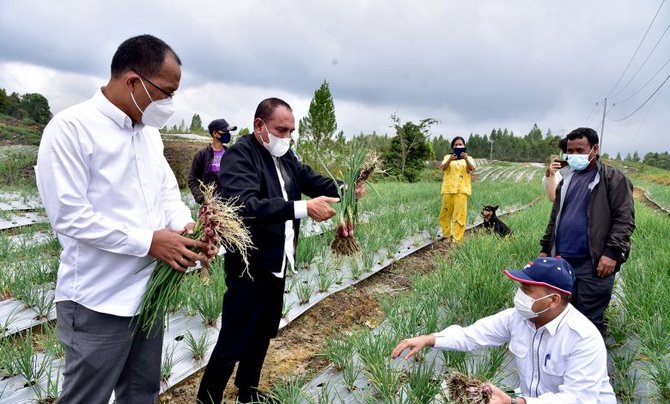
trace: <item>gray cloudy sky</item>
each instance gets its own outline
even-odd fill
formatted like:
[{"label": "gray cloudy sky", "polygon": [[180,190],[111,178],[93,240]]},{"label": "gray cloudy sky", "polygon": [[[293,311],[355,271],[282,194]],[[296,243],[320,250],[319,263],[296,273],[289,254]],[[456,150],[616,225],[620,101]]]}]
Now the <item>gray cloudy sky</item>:
[{"label": "gray cloudy sky", "polygon": [[653,93],[670,73],[670,33],[664,37],[643,66],[644,61],[670,25],[670,3],[664,5],[622,80],[616,85],[661,4],[661,0],[525,0],[432,0],[420,1],[370,0],[310,1],[306,0],[168,1],[0,0],[0,87],[20,93],[39,92],[48,97],[53,113],[88,98],[108,80],[111,57],[120,43],[128,37],[145,33],[156,35],[171,45],[183,60],[183,77],[176,101],[178,111],[168,124],[172,125],[184,119],[188,125],[194,112],[200,114],[205,124],[220,116],[241,127],[250,126],[257,102],[274,95],[283,98],[293,106],[297,121],[306,114],[314,90],[327,79],[335,102],[338,125],[348,136],[363,132],[392,133],[390,115],[396,112],[403,121],[432,117],[440,121],[432,133],[449,137],[474,133],[487,134],[495,127],[509,128],[517,135],[526,135],[534,123],[559,135],[579,126],[592,126],[600,132],[603,98],[609,95],[603,150],[611,154],[670,150],[670,82],[642,110],[621,122]]}]

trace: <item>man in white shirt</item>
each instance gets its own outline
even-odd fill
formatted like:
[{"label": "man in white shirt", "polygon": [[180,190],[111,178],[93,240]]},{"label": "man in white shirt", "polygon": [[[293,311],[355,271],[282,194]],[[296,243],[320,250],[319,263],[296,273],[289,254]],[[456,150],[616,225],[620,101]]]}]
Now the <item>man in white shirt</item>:
[{"label": "man in white shirt", "polygon": [[617,403],[607,372],[607,354],[603,339],[595,326],[569,303],[574,281],[573,270],[568,262],[559,257],[540,257],[521,270],[506,270],[504,274],[521,284],[514,299],[514,307],[482,319],[467,327],[453,325],[438,333],[402,340],[391,354],[396,359],[404,350],[409,348],[405,360],[427,346],[445,350],[471,351],[486,347],[499,346],[508,343],[519,373],[521,396],[511,397],[494,385],[490,385],[493,392],[490,403]]},{"label": "man in white shirt", "polygon": [[[132,322],[157,260],[166,261],[176,270],[185,270],[198,260],[209,261],[216,251],[205,243],[182,236],[183,232],[192,232],[194,224],[189,209],[182,201],[175,177],[163,155],[163,145],[158,130],[173,113],[172,99],[181,79],[181,62],[173,50],[161,40],[148,34],[128,39],[120,45],[112,60],[110,80],[91,99],[62,111],[53,118],[44,130],[35,167],[38,189],[51,224],[63,248],[61,256],[55,294],[58,336],[66,348],[63,388],[59,401],[69,403],[107,403],[114,390],[117,403],[156,403],[159,392],[163,326],[158,324],[149,336]],[[204,255],[190,251],[193,246],[208,252]]]}]

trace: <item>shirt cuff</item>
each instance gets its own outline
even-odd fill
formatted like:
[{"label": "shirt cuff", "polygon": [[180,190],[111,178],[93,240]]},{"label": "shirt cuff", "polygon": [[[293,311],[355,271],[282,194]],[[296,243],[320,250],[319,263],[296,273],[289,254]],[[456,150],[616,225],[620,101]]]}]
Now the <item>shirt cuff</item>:
[{"label": "shirt cuff", "polygon": [[448,338],[445,336],[440,335],[440,333],[435,333],[431,334],[435,337],[435,343],[433,347],[437,349],[441,349],[444,350],[448,348]]},{"label": "shirt cuff", "polygon": [[303,200],[299,200],[301,201],[294,201],[294,217],[297,219],[305,218],[308,216],[307,205],[307,201]]},{"label": "shirt cuff", "polygon": [[137,228],[127,232],[128,236],[127,242],[129,249],[128,254],[134,256],[140,257],[144,257],[148,255],[151,245],[153,237],[153,231],[151,230]]}]

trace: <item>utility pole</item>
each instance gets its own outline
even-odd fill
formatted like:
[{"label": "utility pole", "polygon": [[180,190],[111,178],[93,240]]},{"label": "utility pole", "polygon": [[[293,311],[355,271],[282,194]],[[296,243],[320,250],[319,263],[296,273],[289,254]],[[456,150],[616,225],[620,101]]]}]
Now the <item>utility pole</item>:
[{"label": "utility pole", "polygon": [[490,139],[490,159],[488,160],[492,160],[493,150],[493,139]]},{"label": "utility pole", "polygon": [[604,129],[604,125],[606,113],[607,103],[607,98],[604,99],[603,113],[601,125],[600,138],[599,145],[600,143],[600,153],[602,156],[603,150],[603,145]]}]

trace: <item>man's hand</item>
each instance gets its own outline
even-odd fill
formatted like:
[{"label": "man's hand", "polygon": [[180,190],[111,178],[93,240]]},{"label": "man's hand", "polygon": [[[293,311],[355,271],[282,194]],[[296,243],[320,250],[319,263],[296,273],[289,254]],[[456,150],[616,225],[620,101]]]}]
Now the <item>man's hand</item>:
[{"label": "man's hand", "polygon": [[561,169],[561,164],[558,162],[554,160],[549,164],[548,169],[549,176],[554,176],[555,172]]},{"label": "man's hand", "polygon": [[609,257],[602,255],[598,263],[597,270],[598,276],[603,278],[608,276],[614,272],[617,262],[617,261]]},{"label": "man's hand", "polygon": [[[200,260],[203,265],[209,264],[219,253],[219,247],[213,244],[208,243],[205,248],[201,248],[201,253],[206,256],[206,260]],[[190,222],[192,223],[187,224],[181,234],[187,234],[192,235],[194,231],[195,227],[195,222]]]},{"label": "man's hand", "polygon": [[168,229],[154,230],[151,244],[148,255],[165,262],[172,266],[176,270],[183,271],[187,268],[194,266],[196,261],[209,262],[206,255],[193,252],[189,248],[197,247],[204,251],[208,249],[208,244],[201,241],[188,238],[181,235],[184,231],[188,232],[188,224],[185,229],[181,231]]},{"label": "man's hand", "polygon": [[548,257],[548,254],[544,253],[545,252],[540,252],[538,256],[539,257]]},{"label": "man's hand", "polygon": [[336,198],[324,196],[320,196],[307,201],[307,212],[309,217],[318,222],[324,221],[334,216],[336,213],[335,209],[330,206],[331,204],[339,202],[339,198]]},{"label": "man's hand", "polygon": [[488,403],[493,404],[510,404],[513,398],[496,386],[490,383],[485,384],[491,389],[491,395],[489,399]]},{"label": "man's hand", "polygon": [[408,348],[410,349],[403,359],[408,359],[428,345],[431,347],[435,345],[435,337],[432,335],[425,335],[416,337],[403,340],[396,346],[392,353],[392,358],[394,359],[398,357],[404,350]]},{"label": "man's hand", "polygon": [[462,159],[467,159],[468,155],[467,152],[463,152],[460,154],[461,158]]}]

